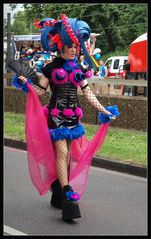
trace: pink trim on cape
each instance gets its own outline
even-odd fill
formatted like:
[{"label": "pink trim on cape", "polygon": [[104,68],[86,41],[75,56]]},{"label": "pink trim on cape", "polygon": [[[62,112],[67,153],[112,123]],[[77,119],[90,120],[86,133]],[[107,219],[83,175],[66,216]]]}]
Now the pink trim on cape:
[{"label": "pink trim on cape", "polygon": [[[51,139],[48,131],[47,120],[45,113],[44,115],[43,107],[40,102],[38,97],[28,82],[27,85],[29,91],[27,96],[26,109],[26,115],[25,128],[27,147],[27,151],[29,170],[31,179],[33,183],[40,195],[43,195],[47,193],[51,186],[51,183],[57,178],[56,167],[56,160],[55,153]],[[101,125],[98,130],[90,142],[84,135],[80,139],[73,140],[70,157],[70,171],[69,184],[74,187],[72,188],[81,195],[83,194],[85,189],[89,170],[94,155],[103,143],[109,127],[109,123]]]}]

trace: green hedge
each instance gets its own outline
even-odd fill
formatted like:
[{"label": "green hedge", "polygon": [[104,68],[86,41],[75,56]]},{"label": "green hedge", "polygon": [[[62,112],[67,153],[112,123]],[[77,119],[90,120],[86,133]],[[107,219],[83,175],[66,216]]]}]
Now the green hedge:
[{"label": "green hedge", "polygon": [[[114,127],[118,127],[128,129],[132,129],[142,131],[147,131],[147,101],[146,97],[140,97],[118,96],[109,96],[103,95],[97,97],[100,102],[103,106],[112,105],[117,105],[121,114],[120,115],[116,120],[112,122],[112,126]],[[4,88],[4,109],[6,112],[25,113],[26,95],[22,92],[16,89],[9,86],[9,87]],[[96,124],[98,123],[97,118],[97,112],[86,100],[83,95],[79,95],[79,102],[84,112],[84,117],[83,115],[82,122],[83,122],[91,124]],[[42,105],[46,105],[49,100],[49,92],[47,92],[41,99],[41,101]]]}]

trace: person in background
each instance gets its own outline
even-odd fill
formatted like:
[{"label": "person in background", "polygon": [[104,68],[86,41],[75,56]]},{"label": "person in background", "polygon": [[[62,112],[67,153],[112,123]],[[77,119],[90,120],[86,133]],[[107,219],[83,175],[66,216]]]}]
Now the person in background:
[{"label": "person in background", "polygon": [[108,74],[108,71],[106,66],[105,65],[103,60],[100,60],[99,72],[98,75],[102,78],[106,78]]},{"label": "person in background", "polygon": [[25,58],[26,56],[27,48],[22,46],[20,50],[20,58]]},{"label": "person in background", "polygon": [[80,63],[84,69],[88,69],[89,65],[85,59],[85,57],[86,56],[82,55],[80,57]]}]

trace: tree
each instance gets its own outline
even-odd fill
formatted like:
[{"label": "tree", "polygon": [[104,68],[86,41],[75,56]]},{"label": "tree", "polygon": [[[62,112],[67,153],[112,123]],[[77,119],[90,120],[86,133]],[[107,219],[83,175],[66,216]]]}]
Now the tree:
[{"label": "tree", "polygon": [[26,24],[24,21],[19,21],[21,20],[16,19],[13,24],[11,30],[15,35],[20,35],[29,34],[29,30],[27,29]]},{"label": "tree", "polygon": [[13,23],[11,27],[11,30],[14,34],[19,35],[25,34],[29,34],[29,32],[26,21],[23,19],[25,19],[24,17],[24,13],[23,11],[19,11],[14,17],[15,18]]},{"label": "tree", "polygon": [[[81,18],[81,20],[86,21],[90,27],[92,32],[98,33],[101,35],[97,37],[96,47],[101,48],[103,54],[106,54],[121,50],[121,51],[128,50],[130,43],[136,38],[147,31],[147,4],[132,3],[132,4],[123,3],[118,4],[91,3],[75,3],[77,4],[69,3],[62,4],[54,3],[45,4],[47,3],[40,4],[38,3],[34,3],[32,4],[24,4],[24,10],[21,21],[25,21],[24,29],[26,32],[27,28],[29,33],[36,33],[38,30],[33,25],[36,18],[42,19],[45,18],[51,18],[58,19],[60,13],[66,13],[68,17],[72,18],[77,17]],[[11,4],[14,8],[16,4]]]}]

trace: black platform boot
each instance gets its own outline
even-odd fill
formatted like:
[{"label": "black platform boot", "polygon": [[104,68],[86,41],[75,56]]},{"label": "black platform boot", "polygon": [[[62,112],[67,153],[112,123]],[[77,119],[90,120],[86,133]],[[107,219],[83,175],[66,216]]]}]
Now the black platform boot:
[{"label": "black platform boot", "polygon": [[68,221],[69,221],[76,218],[80,218],[81,216],[80,210],[79,207],[78,202],[77,202],[80,198],[78,194],[74,192],[73,191],[72,187],[70,185],[66,185],[65,187],[64,185],[63,192],[62,211],[62,216],[63,220]]},{"label": "black platform boot", "polygon": [[52,183],[51,187],[52,191],[52,195],[50,203],[51,205],[59,209],[62,209],[63,191],[61,185],[58,179],[57,179]]}]

